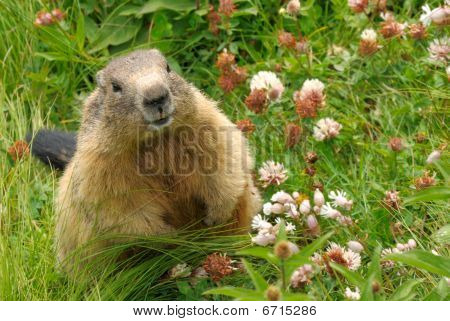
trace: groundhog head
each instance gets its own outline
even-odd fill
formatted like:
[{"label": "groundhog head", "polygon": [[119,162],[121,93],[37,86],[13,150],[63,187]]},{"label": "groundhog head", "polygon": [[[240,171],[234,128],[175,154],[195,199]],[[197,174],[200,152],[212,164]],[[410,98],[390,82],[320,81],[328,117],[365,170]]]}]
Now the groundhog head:
[{"label": "groundhog head", "polygon": [[149,50],[139,50],[113,60],[97,74],[97,82],[99,90],[98,103],[102,109],[101,116],[103,120],[117,130],[117,134],[126,136],[135,135],[138,131],[158,131],[177,121],[183,123],[183,117],[192,112],[192,106],[189,102],[192,96],[192,89],[181,77],[171,70],[165,57],[156,49]]}]

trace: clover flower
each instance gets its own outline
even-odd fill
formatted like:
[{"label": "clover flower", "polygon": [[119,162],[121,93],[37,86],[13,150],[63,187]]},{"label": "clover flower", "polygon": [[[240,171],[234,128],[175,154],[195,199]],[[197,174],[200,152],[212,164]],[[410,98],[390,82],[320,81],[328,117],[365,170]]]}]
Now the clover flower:
[{"label": "clover flower", "polygon": [[390,208],[397,210],[400,208],[400,203],[401,201],[399,196],[399,192],[394,190],[389,190],[391,191],[386,191],[385,195],[384,204],[388,206]]},{"label": "clover flower", "polygon": [[234,0],[219,0],[219,7],[218,12],[224,15],[225,16],[230,17],[236,10],[236,6],[233,1]]},{"label": "clover flower", "polygon": [[254,230],[268,229],[272,227],[272,225],[259,214],[253,217],[251,225]]},{"label": "clover flower", "polygon": [[441,152],[440,150],[436,150],[429,154],[429,156],[427,158],[426,163],[429,164],[433,163],[439,160],[441,156]]},{"label": "clover flower", "polygon": [[310,213],[311,209],[310,201],[308,200],[303,200],[300,205],[299,208],[301,214],[306,215]]},{"label": "clover flower", "polygon": [[236,122],[236,125],[239,130],[246,134],[250,134],[254,132],[256,128],[253,122],[249,119],[244,119]]},{"label": "clover flower", "polygon": [[293,123],[288,123],[285,130],[286,134],[286,146],[287,148],[291,148],[295,146],[299,142],[301,137],[302,129],[301,127]]},{"label": "clover flower", "polygon": [[225,254],[214,253],[209,255],[208,255],[203,264],[204,269],[210,276],[213,281],[218,282],[224,277],[231,274],[233,271],[231,264],[231,259]]},{"label": "clover flower", "polygon": [[334,274],[333,269],[329,266],[329,262],[331,262],[342,265],[346,267],[351,270],[357,270],[361,265],[361,258],[359,253],[356,253],[351,250],[341,246],[333,242],[331,242],[329,246],[326,250],[322,257],[328,272],[332,275]]},{"label": "clover flower", "polygon": [[431,44],[430,42],[428,50],[429,52],[429,59],[431,62],[440,63],[447,63],[450,59],[450,38],[447,37],[439,39],[435,39]]},{"label": "clover flower", "polygon": [[61,9],[57,8],[55,10],[54,8],[51,12],[43,11],[39,11],[36,16],[34,23],[35,26],[38,27],[48,26],[60,21],[61,21],[65,18],[65,14]]},{"label": "clover flower", "polygon": [[285,47],[289,49],[295,49],[296,41],[296,40],[293,34],[282,30],[278,34],[278,42],[281,47]]},{"label": "clover flower", "polygon": [[409,34],[412,38],[417,40],[424,39],[427,37],[427,33],[426,28],[422,23],[417,23],[419,24],[411,24],[409,30]]},{"label": "clover flower", "polygon": [[353,12],[357,13],[361,13],[365,11],[365,10],[368,6],[368,0],[348,0],[348,5]]},{"label": "clover flower", "polygon": [[281,96],[284,90],[284,86],[276,75],[276,74],[270,71],[260,71],[252,77],[250,84],[251,91],[258,90],[264,90],[267,94],[267,98],[273,101],[278,100]]},{"label": "clover flower", "polygon": [[287,172],[283,164],[279,163],[275,163],[274,161],[266,161],[259,170],[260,179],[263,183],[264,188],[270,185],[279,185],[286,181],[288,177]]},{"label": "clover flower", "polygon": [[301,5],[299,0],[290,0],[287,5],[286,8],[286,12],[291,15],[293,16],[298,14],[300,11]]},{"label": "clover flower", "polygon": [[312,214],[307,216],[306,221],[309,233],[314,236],[316,236],[320,234],[320,227],[316,217]]},{"label": "clover flower", "polygon": [[314,202],[315,206],[322,207],[325,203],[325,199],[323,193],[319,190],[321,189],[316,188],[314,194]]},{"label": "clover flower", "polygon": [[284,205],[285,209],[285,215],[293,219],[298,219],[300,215],[295,204],[289,203],[288,203]]},{"label": "clover flower", "polygon": [[290,203],[294,203],[294,199],[293,198],[290,194],[283,191],[279,191],[272,195],[271,200],[273,202],[277,202],[283,204]]},{"label": "clover flower", "polygon": [[348,241],[346,246],[354,252],[358,253],[362,252],[364,248],[363,247],[358,241]]},{"label": "clover flower", "polygon": [[408,24],[404,23],[400,23],[394,20],[388,20],[383,22],[379,25],[381,26],[380,31],[383,37],[387,39],[397,37],[404,35],[404,32]]},{"label": "clover flower", "polygon": [[429,171],[425,171],[423,175],[423,176],[420,177],[416,179],[414,183],[417,190],[419,190],[427,188],[436,184],[435,178],[435,174],[434,173],[431,177]]},{"label": "clover flower", "polygon": [[425,5],[421,7],[424,13],[420,16],[420,21],[426,26],[430,25],[432,22],[437,25],[442,26],[448,25],[450,22],[450,6],[446,5],[442,6],[443,7],[438,7],[432,10],[428,4]]},{"label": "clover flower", "polygon": [[208,21],[209,25],[209,29],[214,35],[218,35],[219,33],[219,29],[218,25],[221,21],[221,18],[219,14],[215,10],[214,6],[210,4],[209,6],[209,10],[207,15],[206,18]]},{"label": "clover flower", "polygon": [[309,79],[304,82],[300,91],[296,91],[293,96],[296,106],[296,110],[299,115],[303,118],[310,117],[315,117],[317,114],[317,109],[325,106],[325,96],[323,91],[325,87],[323,83],[317,79]]},{"label": "clover flower", "polygon": [[305,264],[295,270],[291,277],[290,283],[291,283],[292,288],[298,288],[302,287],[307,284],[311,283],[311,280],[314,274],[312,265],[308,264]]},{"label": "clover flower", "polygon": [[335,191],[331,191],[328,196],[330,199],[335,200],[331,203],[336,207],[339,206],[347,210],[351,210],[351,209],[353,205],[353,201],[347,199],[347,195],[346,192],[337,190],[335,193]]},{"label": "clover flower", "polygon": [[342,125],[330,118],[325,118],[319,120],[314,128],[314,132],[313,134],[314,138],[318,141],[321,141],[333,138],[337,136],[342,128]]},{"label": "clover flower", "polygon": [[345,293],[345,297],[350,300],[360,300],[361,296],[360,293],[360,289],[357,287],[355,287],[355,291],[353,291],[348,287],[346,287]]},{"label": "clover flower", "polygon": [[397,152],[399,152],[403,150],[405,146],[404,145],[402,139],[399,137],[393,137],[391,138],[390,139],[388,145],[392,151]]},{"label": "clover flower", "polygon": [[340,216],[342,215],[339,211],[333,208],[330,204],[331,203],[327,203],[321,207],[320,214],[321,215],[327,218],[336,219]]},{"label": "clover flower", "polygon": [[378,43],[377,40],[377,36],[376,32],[372,29],[364,29],[361,35],[361,39],[359,45],[359,51],[360,55],[365,56],[369,56],[373,54],[381,48]]}]

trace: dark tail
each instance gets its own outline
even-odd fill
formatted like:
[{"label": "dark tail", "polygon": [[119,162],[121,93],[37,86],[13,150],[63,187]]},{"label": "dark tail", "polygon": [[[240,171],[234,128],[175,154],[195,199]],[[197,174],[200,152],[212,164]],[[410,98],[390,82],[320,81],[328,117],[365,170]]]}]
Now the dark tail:
[{"label": "dark tail", "polygon": [[72,132],[67,132],[44,130],[39,130],[34,136],[30,133],[27,134],[26,140],[31,146],[31,150],[32,154],[48,165],[57,169],[63,170],[74,155],[76,148],[76,133]]}]

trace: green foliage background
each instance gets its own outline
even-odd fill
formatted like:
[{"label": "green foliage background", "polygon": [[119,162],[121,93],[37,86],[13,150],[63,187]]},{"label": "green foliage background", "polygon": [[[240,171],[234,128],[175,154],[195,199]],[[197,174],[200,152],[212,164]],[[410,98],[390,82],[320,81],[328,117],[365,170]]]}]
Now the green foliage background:
[{"label": "green foliage background", "polygon": [[[13,142],[24,137],[27,131],[47,127],[78,129],[82,101],[94,87],[94,75],[111,57],[139,48],[158,47],[168,58],[172,68],[221,103],[221,107],[233,121],[250,118],[258,127],[250,139],[258,165],[268,159],[284,162],[289,172],[289,180],[281,187],[287,191],[298,190],[311,196],[312,181],[321,181],[327,190],[344,189],[356,203],[351,217],[358,223],[352,228],[344,228],[325,220],[320,221],[323,232],[334,230],[331,240],[342,244],[356,238],[366,245],[362,263],[368,263],[378,247],[392,247],[413,237],[421,250],[429,252],[434,249],[448,259],[448,151],[437,165],[425,165],[426,155],[448,141],[448,82],[444,67],[429,64],[427,48],[431,39],[448,36],[448,29],[431,27],[429,40],[415,41],[409,39],[381,40],[383,49],[371,58],[360,58],[357,53],[360,33],[365,28],[379,26],[380,18],[352,14],[345,0],[303,1],[300,21],[279,15],[281,0],[236,0],[238,10],[216,37],[208,29],[206,1],[183,0],[175,1],[152,0],[114,1],[110,0],[62,1],[24,1],[0,0],[0,59],[1,64],[0,103],[0,139],[2,152],[0,156],[0,300],[126,299],[204,299],[203,291],[218,286],[207,279],[192,287],[187,280],[170,280],[159,277],[181,260],[197,266],[210,252],[223,251],[238,258],[236,250],[250,246],[248,237],[219,239],[190,233],[173,238],[140,240],[161,253],[132,268],[112,272],[109,268],[95,279],[69,279],[57,270],[53,249],[54,214],[52,202],[58,175],[31,158],[14,163],[5,151]],[[236,55],[238,64],[247,68],[250,76],[261,70],[274,70],[277,63],[284,69],[278,74],[286,88],[281,102],[272,105],[264,115],[254,115],[243,105],[250,88],[244,84],[226,96],[216,83],[220,71],[213,67],[218,53],[225,48]],[[380,280],[384,293],[375,299],[388,299],[400,285],[406,290],[394,299],[448,299],[443,273],[437,273],[435,258],[419,255],[414,264],[407,260],[393,271],[383,271]],[[315,119],[298,120],[291,96],[307,78],[318,78],[326,84],[327,106],[318,116],[334,118],[344,126],[341,135],[331,143],[318,143],[310,137]],[[341,300],[349,280],[320,275],[303,291],[315,299]],[[277,32],[282,29],[298,34],[299,30],[309,39],[313,54],[312,59],[281,49],[277,44]],[[387,1],[400,21],[417,21],[423,0]],[[61,24],[37,28],[33,23],[39,10],[51,10],[57,6],[68,14]],[[412,182],[427,169],[436,172],[438,188],[417,195]],[[285,147],[284,127],[288,121],[301,124],[304,129],[301,143],[287,151]],[[401,211],[388,211],[381,204],[385,190],[396,189],[405,200]],[[345,46],[352,55],[341,72],[332,66],[343,62],[326,54],[331,44]],[[277,266],[263,263],[262,259],[250,258],[254,266],[271,284],[278,280]],[[303,172],[306,165],[302,156],[312,149],[319,154],[316,177],[312,179]],[[250,276],[240,273],[224,279],[220,285],[252,288]],[[387,147],[388,139],[399,135],[406,143],[406,150],[394,155]],[[294,239],[300,246],[311,242],[299,228]],[[400,221],[404,235],[393,236],[390,226]],[[428,140],[422,144],[415,143],[414,136],[419,132],[424,132]],[[178,249],[161,250],[160,244],[179,243]],[[374,273],[369,266],[362,267],[361,276],[367,277]],[[275,188],[264,191],[265,199],[269,199]],[[215,294],[205,298],[222,299],[226,297]],[[433,8],[441,2],[428,1]]]}]

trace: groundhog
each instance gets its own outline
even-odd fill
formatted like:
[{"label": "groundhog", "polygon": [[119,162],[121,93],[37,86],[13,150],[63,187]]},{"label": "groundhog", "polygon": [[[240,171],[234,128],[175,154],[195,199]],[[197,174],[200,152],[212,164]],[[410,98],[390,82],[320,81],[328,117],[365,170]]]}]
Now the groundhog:
[{"label": "groundhog", "polygon": [[[216,103],[201,93],[198,89],[171,70],[165,58],[157,49],[135,51],[125,56],[114,59],[96,75],[97,87],[84,104],[80,129],[76,137],[69,133],[39,131],[32,140],[32,153],[56,168],[65,168],[59,184],[56,200],[56,247],[58,260],[69,269],[73,263],[71,254],[78,252],[85,258],[90,258],[107,246],[126,240],[128,238],[109,238],[104,235],[147,236],[169,233],[189,227],[196,228],[225,225],[234,232],[247,232],[253,217],[261,207],[260,196],[253,183],[251,172],[253,164],[245,138],[232,122],[219,110]],[[89,251],[80,250],[88,243],[93,243]]]}]

